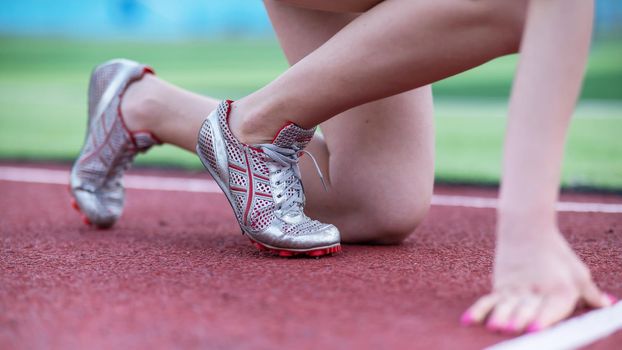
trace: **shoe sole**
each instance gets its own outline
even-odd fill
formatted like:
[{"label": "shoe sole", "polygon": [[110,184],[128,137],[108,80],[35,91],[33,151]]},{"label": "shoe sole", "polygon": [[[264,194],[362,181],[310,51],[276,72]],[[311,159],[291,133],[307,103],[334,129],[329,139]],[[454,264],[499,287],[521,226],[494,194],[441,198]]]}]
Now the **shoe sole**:
[{"label": "shoe sole", "polygon": [[325,248],[315,248],[312,250],[303,250],[299,251],[295,250],[286,250],[281,248],[277,248],[273,247],[260,243],[246,235],[249,239],[251,243],[257,247],[261,251],[266,251],[279,256],[284,257],[292,257],[302,255],[306,255],[310,257],[320,257],[326,255],[333,254],[341,252],[342,249],[340,244],[338,245],[332,246]]},{"label": "shoe sole", "polygon": [[[282,257],[292,257],[300,255],[306,255],[310,257],[319,257],[327,255],[330,255],[341,252],[342,249],[340,243],[328,246],[309,249],[290,249],[271,246],[261,242],[252,237],[252,235],[247,232],[240,226],[243,235],[245,235],[251,242],[254,245],[261,251],[266,251]],[[204,167],[221,189],[232,209],[235,211],[233,201],[227,192],[227,188],[218,177],[212,171],[207,160],[202,157],[198,144],[195,151]]]},{"label": "shoe sole", "polygon": [[[281,257],[293,257],[301,255],[306,255],[312,257],[320,257],[326,255],[338,253],[342,251],[341,245],[331,246],[329,247],[316,249],[308,251],[308,250],[299,251],[293,250],[286,250],[278,248],[263,244],[251,238],[245,234],[249,239],[252,244],[257,247],[259,251],[265,251],[277,255]],[[94,226],[85,214],[83,214],[76,200],[72,197],[71,202],[72,208],[76,210],[80,215],[84,224],[90,227]]]}]

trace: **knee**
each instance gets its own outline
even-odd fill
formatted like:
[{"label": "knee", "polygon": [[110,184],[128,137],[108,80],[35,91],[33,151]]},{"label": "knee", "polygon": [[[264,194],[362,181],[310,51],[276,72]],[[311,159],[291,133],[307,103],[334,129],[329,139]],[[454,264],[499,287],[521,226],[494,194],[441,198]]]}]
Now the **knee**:
[{"label": "knee", "polygon": [[370,208],[366,208],[361,214],[362,227],[358,231],[359,236],[356,239],[357,243],[385,244],[389,245],[401,243],[414,232],[424,219],[430,206],[430,199],[419,199],[407,202],[399,201],[388,203],[378,203]]},{"label": "knee", "polygon": [[469,8],[469,23],[475,25],[482,26],[488,35],[494,35],[497,39],[499,54],[504,55],[518,52],[521,40],[526,17],[528,0],[507,1],[487,0],[467,0]]},{"label": "knee", "polygon": [[491,18],[491,22],[495,30],[499,30],[502,35],[502,45],[505,54],[518,53],[526,19],[528,1],[523,0],[517,1],[492,1],[489,11],[489,15]]}]

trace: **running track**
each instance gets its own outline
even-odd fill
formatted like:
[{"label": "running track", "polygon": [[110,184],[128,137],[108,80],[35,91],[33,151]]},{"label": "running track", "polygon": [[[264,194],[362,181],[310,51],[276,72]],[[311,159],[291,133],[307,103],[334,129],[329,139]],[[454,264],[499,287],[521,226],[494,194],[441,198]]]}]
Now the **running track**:
[{"label": "running track", "polygon": [[[488,290],[492,261],[494,210],[489,208],[495,191],[475,188],[440,187],[437,191],[436,203],[422,227],[401,246],[345,246],[343,254],[321,259],[281,259],[256,251],[241,234],[224,196],[209,190],[209,175],[147,170],[133,171],[138,187],[170,187],[164,189],[129,189],[125,215],[113,230],[94,230],[82,225],[78,215],[70,208],[67,188],[53,178],[66,175],[66,168],[53,166],[38,167],[18,165],[21,176],[12,179],[16,165],[0,164],[0,349],[147,349],[196,348],[271,349],[275,348],[382,349],[480,349],[512,338],[477,328],[459,327],[458,316],[477,296]],[[616,295],[622,296],[622,228],[622,196],[568,194],[561,199],[569,204],[560,215],[560,224],[571,244],[590,267],[600,287]],[[622,331],[593,342],[588,349],[620,349]],[[604,321],[593,322],[588,326],[600,328],[606,324],[622,323],[622,304],[618,304]],[[583,316],[582,329],[586,329],[587,316],[598,316],[593,312]],[[170,178],[163,182],[154,176]]]}]

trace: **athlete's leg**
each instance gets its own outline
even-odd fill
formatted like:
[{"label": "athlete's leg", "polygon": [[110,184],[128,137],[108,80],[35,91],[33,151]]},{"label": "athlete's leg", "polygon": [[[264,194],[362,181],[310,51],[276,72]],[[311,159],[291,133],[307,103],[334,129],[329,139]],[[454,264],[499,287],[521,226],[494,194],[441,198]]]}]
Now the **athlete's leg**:
[{"label": "athlete's leg", "polygon": [[[334,224],[340,229],[343,242],[355,242],[398,243],[411,233],[423,218],[429,206],[432,190],[434,166],[434,139],[431,91],[429,87],[423,87],[414,91],[401,94],[351,109],[322,124],[321,128],[324,138],[316,137],[309,147],[320,164],[331,186],[329,191],[325,191],[315,173],[313,165],[307,157],[302,158],[301,165],[309,215],[322,221]],[[321,45],[353,19],[354,15],[311,10],[294,7],[275,1],[266,1],[266,7],[289,63],[294,64]]]},{"label": "athlete's leg", "polygon": [[[501,2],[491,1],[444,0],[440,2],[413,2],[405,0],[392,0],[378,5],[364,15],[364,22],[359,18],[277,80],[259,91],[236,103],[238,111],[243,104],[250,112],[241,117],[248,132],[239,132],[252,138],[253,125],[259,131],[274,125],[282,125],[282,121],[274,122],[274,118],[317,121],[318,123],[348,109],[346,105],[370,99],[370,94],[389,95],[407,89],[404,85],[419,87],[478,65],[488,60],[517,50],[523,23],[525,1]],[[196,124],[209,108],[215,108],[215,100],[184,91],[150,76],[130,86],[123,101],[123,108],[136,111],[141,120],[134,123],[131,112],[125,113],[128,124],[140,129],[151,129],[164,141],[192,150],[189,132],[176,128]],[[326,84],[316,76],[335,76],[334,84]],[[283,111],[265,114],[284,100]],[[153,91],[149,82],[158,82],[162,85]],[[162,92],[162,98],[150,98],[150,93]],[[178,123],[180,118],[192,118],[194,122]],[[319,106],[317,113],[308,113],[312,105]],[[325,105],[339,112],[326,114]],[[369,81],[388,81],[383,84],[369,84]],[[154,107],[149,113],[141,113],[144,108]],[[308,6],[308,1],[299,0],[297,4]],[[185,114],[184,111],[197,112],[203,108],[202,113]],[[360,61],[347,61],[359,57],[366,57]],[[352,0],[351,4],[358,4],[359,0]],[[293,94],[299,98],[287,99]],[[232,123],[241,123],[235,117]],[[316,94],[303,94],[313,90]],[[135,92],[142,86],[142,93]],[[405,1],[403,9],[398,5]],[[325,30],[321,26],[313,30]],[[327,6],[320,1],[315,4]],[[367,80],[367,70],[371,78]]]},{"label": "athlete's leg", "polygon": [[217,107],[219,101],[210,97],[200,95],[173,85],[153,75],[145,75],[142,79],[130,85],[124,95],[121,105],[123,115],[129,130],[148,130],[158,137],[162,142],[172,144],[194,153],[198,131],[207,114]]},{"label": "athlete's leg", "polygon": [[[325,193],[307,158],[303,157],[302,165],[310,213],[317,218],[333,223],[342,229],[344,241],[368,241],[395,242],[401,240],[414,229],[428,207],[432,178],[433,137],[429,91],[425,88],[379,102],[359,107],[323,124],[330,150],[330,170],[328,151],[323,141],[317,137],[310,146],[333,185],[330,191]],[[194,151],[196,133],[207,111],[216,107],[216,100],[182,90],[152,76],[130,86],[123,101],[124,114],[130,129],[149,129],[163,141]],[[292,8],[278,3],[267,3],[273,20],[290,61],[295,62],[320,45],[351,20],[353,16]],[[505,52],[498,47],[513,46],[500,36],[489,46],[487,57],[495,57]],[[373,187],[368,186],[372,179],[386,175],[390,171],[405,175],[392,178],[396,182]],[[505,21],[516,20],[521,15],[514,5],[507,5]],[[445,54],[437,49],[420,56],[426,61],[433,61],[435,56]],[[440,37],[459,34],[441,31]],[[482,17],[472,18],[473,26],[480,26],[474,21]],[[358,171],[353,170],[368,164],[370,165]],[[502,31],[502,22],[496,22],[500,27],[497,31]],[[392,193],[390,202],[386,193]]]},{"label": "athlete's leg", "polygon": [[319,48],[304,58],[277,79],[258,91],[236,102],[230,120],[233,132],[244,142],[252,144],[266,142],[284,123],[291,121],[303,127],[311,127],[355,106],[422,86],[471,68],[501,55],[516,51],[520,40],[526,1],[499,2],[491,1],[441,0],[437,1],[385,0],[355,19]]},{"label": "athlete's leg", "polygon": [[[431,94],[428,87],[355,108],[322,125],[322,130],[328,142],[329,148],[322,136],[316,135],[309,148],[317,160],[331,186],[329,191],[325,191],[309,158],[302,157],[301,168],[308,201],[307,208],[310,215],[323,221],[335,224],[341,231],[344,242],[362,242],[397,243],[413,231],[428,209],[433,183],[433,128]],[[187,91],[166,82],[153,75],[145,75],[141,80],[130,85],[122,101],[123,114],[130,130],[149,130],[161,140],[193,152],[196,145],[196,135],[206,113],[217,106],[217,100]],[[270,8],[274,23],[288,55],[293,62],[327,38],[321,34],[298,30],[313,23],[322,23],[325,29],[331,23],[341,26],[347,24],[349,18],[322,12],[289,8],[282,9],[271,3]],[[306,45],[291,45],[300,34],[317,40]],[[287,18],[300,23],[289,32],[281,30],[288,22]],[[386,177],[387,181],[371,186],[380,175]],[[400,172],[386,172],[399,167]],[[381,113],[383,118],[374,118]]]}]

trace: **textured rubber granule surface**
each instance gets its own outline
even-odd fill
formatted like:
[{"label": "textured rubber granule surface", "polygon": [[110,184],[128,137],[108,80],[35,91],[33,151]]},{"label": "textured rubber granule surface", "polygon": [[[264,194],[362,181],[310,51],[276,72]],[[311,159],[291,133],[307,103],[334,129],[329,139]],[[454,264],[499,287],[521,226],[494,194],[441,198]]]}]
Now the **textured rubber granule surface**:
[{"label": "textured rubber granule surface", "polygon": [[[69,204],[67,188],[59,185],[26,184],[0,181],[0,349],[220,348],[247,349],[267,348],[448,349],[478,349],[509,338],[477,327],[463,328],[457,323],[462,312],[480,295],[488,291],[492,263],[494,210],[434,206],[422,227],[401,246],[345,246],[343,252],[332,257],[283,259],[257,250],[242,236],[224,196],[215,194],[129,190],[127,209],[119,223],[111,230],[95,230],[84,225]],[[618,296],[622,296],[622,219],[620,214],[561,213],[560,226],[579,255],[588,263],[599,286]],[[590,346],[594,349],[615,349],[622,341],[622,331]],[[621,197],[575,196],[571,198],[606,202],[622,202]],[[464,194],[468,190],[443,188],[442,193]],[[475,190],[480,195],[492,195],[489,191]]]}]

